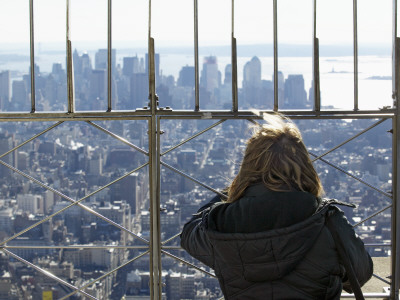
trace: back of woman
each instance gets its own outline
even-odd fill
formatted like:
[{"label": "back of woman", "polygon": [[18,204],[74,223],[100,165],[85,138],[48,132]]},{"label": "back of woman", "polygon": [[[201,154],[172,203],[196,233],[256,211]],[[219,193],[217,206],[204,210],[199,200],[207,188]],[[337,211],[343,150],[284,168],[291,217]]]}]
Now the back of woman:
[{"label": "back of woman", "polygon": [[359,283],[363,284],[372,276],[372,262],[361,241],[356,235],[341,210],[334,206],[323,202],[320,197],[324,191],[296,126],[289,120],[279,117],[271,117],[268,124],[257,129],[249,140],[239,172],[227,189],[227,199],[223,200],[218,196],[202,207],[194,217],[185,225],[181,235],[181,245],[193,256],[214,269],[226,299],[339,299],[343,287],[350,292],[345,271],[338,256],[334,240],[325,223],[328,216],[342,234],[346,249],[355,267]]}]

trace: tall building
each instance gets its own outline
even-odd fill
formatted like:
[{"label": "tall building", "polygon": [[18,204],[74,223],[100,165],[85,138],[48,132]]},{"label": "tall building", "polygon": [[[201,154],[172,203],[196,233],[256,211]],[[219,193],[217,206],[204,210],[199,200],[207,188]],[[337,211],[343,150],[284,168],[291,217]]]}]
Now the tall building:
[{"label": "tall building", "polygon": [[206,91],[211,92],[209,93],[214,93],[217,88],[219,88],[221,81],[221,75],[218,69],[217,58],[216,56],[209,56],[204,58],[203,67],[201,74],[200,81],[200,85],[206,89]]},{"label": "tall building", "polygon": [[25,80],[14,80],[12,84],[12,101],[11,106],[12,110],[23,110],[23,108],[27,107],[28,103],[28,90],[27,85]]},{"label": "tall building", "polygon": [[94,69],[96,70],[92,70],[92,73],[90,79],[90,96],[91,100],[103,100],[107,99],[107,75],[106,70]]},{"label": "tall building", "polygon": [[254,56],[250,61],[246,63],[243,69],[243,88],[260,88],[261,86],[261,62],[257,56]]},{"label": "tall building", "polygon": [[183,87],[189,87],[194,88],[195,86],[195,70],[194,66],[189,66],[187,65],[182,67],[179,73],[178,82],[177,80],[177,85]]},{"label": "tall building", "polygon": [[133,57],[124,57],[123,59],[123,63],[122,74],[125,76],[129,77],[135,73],[139,73],[140,71],[140,67],[139,60],[137,56]]},{"label": "tall building", "polygon": [[284,108],[294,108],[298,109],[301,108],[305,108],[307,104],[307,94],[305,90],[304,84],[304,80],[303,75],[289,75],[284,84],[285,88],[284,96],[285,94]]},{"label": "tall building", "polygon": [[10,71],[6,71],[0,72],[0,110],[2,111],[7,109],[10,99]]},{"label": "tall building", "polygon": [[[0,133],[0,155],[1,155],[7,152],[12,149],[14,144],[14,140],[12,136],[8,134]],[[14,160],[14,156],[18,154],[14,150],[14,152],[7,155],[1,158],[1,160],[8,164],[12,166],[16,166],[12,163],[16,160]],[[12,173],[11,169],[10,169],[3,165],[0,165],[0,174],[6,176],[10,176]]]},{"label": "tall building", "polygon": [[231,64],[227,64],[225,68],[224,84],[228,85],[231,84],[232,84],[232,66]]},{"label": "tall building", "polygon": [[43,214],[44,210],[44,201],[42,196],[40,195],[26,194],[18,194],[16,199],[19,210],[20,208],[23,212],[27,212],[33,214]]},{"label": "tall building", "polygon": [[149,91],[148,82],[148,76],[144,73],[137,73],[132,75],[131,80],[131,98],[130,96],[134,108],[141,108],[145,106],[147,106],[148,102]]},{"label": "tall building", "polygon": [[245,109],[258,108],[262,108],[266,102],[266,95],[263,89],[261,74],[261,62],[257,56],[255,56],[249,61],[245,63],[243,70],[242,95]]},{"label": "tall building", "polygon": [[[95,57],[95,69],[107,69],[108,61],[108,53],[107,49],[100,49],[96,52]],[[116,50],[114,49],[112,49],[111,54],[111,63],[112,71],[116,70],[115,69],[116,63]]]}]

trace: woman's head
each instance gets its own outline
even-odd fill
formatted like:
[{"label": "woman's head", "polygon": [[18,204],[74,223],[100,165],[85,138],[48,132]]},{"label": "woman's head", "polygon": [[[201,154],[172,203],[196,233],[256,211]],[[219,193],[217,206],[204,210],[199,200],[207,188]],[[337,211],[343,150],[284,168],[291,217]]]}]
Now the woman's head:
[{"label": "woman's head", "polygon": [[239,172],[228,188],[228,202],[233,202],[240,198],[248,186],[257,183],[262,183],[268,188],[275,191],[291,191],[296,190],[308,192],[320,197],[323,191],[323,189],[319,178],[312,164],[298,128],[288,119],[281,116],[275,116],[269,115],[266,119],[267,123],[256,127],[253,136],[247,141],[247,145]]}]

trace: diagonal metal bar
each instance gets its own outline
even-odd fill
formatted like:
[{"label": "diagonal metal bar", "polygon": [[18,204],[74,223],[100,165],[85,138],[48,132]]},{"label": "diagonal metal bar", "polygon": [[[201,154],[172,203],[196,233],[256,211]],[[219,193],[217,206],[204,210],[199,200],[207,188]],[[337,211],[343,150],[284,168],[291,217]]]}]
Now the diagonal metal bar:
[{"label": "diagonal metal bar", "polygon": [[[389,198],[392,198],[392,195],[388,193],[383,191],[380,189],[372,185],[358,177],[339,167],[322,158],[319,158],[321,161],[329,165],[347,175],[353,178],[367,186],[373,189]],[[315,157],[317,157],[319,156],[311,152],[309,152],[309,154]]]},{"label": "diagonal metal bar", "polygon": [[[54,280],[74,290],[78,290],[79,292],[78,288],[71,284],[59,278],[53,274],[47,271],[42,269],[17,255],[12,252],[2,248],[1,250],[10,256],[11,256],[25,264],[31,267],[37,271]],[[92,299],[98,299],[85,292],[81,291],[80,291],[82,294]]]},{"label": "diagonal metal bar", "polygon": [[114,269],[91,281],[88,283],[80,287],[76,290],[65,296],[59,299],[59,300],[63,300],[68,298],[77,293],[99,281],[110,275],[115,272],[131,263],[145,255],[149,253],[150,252],[149,250],[135,257],[121,265]]},{"label": "diagonal metal bar", "polygon": [[179,147],[189,141],[204,133],[213,128],[217,126],[226,121],[226,119],[222,120],[221,120],[203,130],[199,132],[187,139],[172,147],[166,151],[160,154],[160,156],[162,156]]},{"label": "diagonal metal bar", "polygon": [[27,140],[20,144],[8,151],[2,154],[0,154],[0,159],[3,157],[16,150],[28,143],[42,135],[47,132],[51,130],[64,122],[65,121],[60,121],[39,133]]},{"label": "diagonal metal bar", "polygon": [[363,223],[379,214],[388,209],[392,207],[392,204],[389,205],[383,208],[371,215],[359,222],[353,225],[353,227],[356,227]]},{"label": "diagonal metal bar", "polygon": [[76,201],[69,197],[54,189],[43,183],[31,176],[13,167],[1,160],[0,159],[0,164],[4,165],[17,173],[34,182],[46,189],[49,190],[72,203],[64,208],[50,215],[38,222],[32,225],[2,242],[0,242],[0,247],[15,238],[46,221],[69,208],[73,206],[73,205],[77,205],[107,222],[127,232],[138,239],[148,244],[149,242],[136,234],[115,222],[105,217],[99,213],[88,207],[80,203],[81,202],[91,196],[111,185],[120,180],[126,177],[147,165],[147,163],[133,170],[102,187],[95,191]]},{"label": "diagonal metal bar", "polygon": [[212,191],[217,194],[224,198],[224,199],[228,197],[227,196],[211,187],[201,182],[187,174],[179,170],[164,162],[160,161],[161,165],[162,165],[179,174],[189,179],[202,186],[211,191]]},{"label": "diagonal metal bar", "polygon": [[180,236],[181,232],[177,233],[177,234],[162,242],[162,245],[164,245],[171,241],[172,240],[173,240],[178,237]]},{"label": "diagonal metal bar", "polygon": [[389,285],[391,285],[391,282],[390,282],[379,276],[375,274],[373,274],[371,275],[383,282]]},{"label": "diagonal metal bar", "polygon": [[205,270],[180,258],[166,251],[162,250],[161,251],[162,253],[175,259],[189,266],[206,274],[212,277],[216,278],[216,275]]},{"label": "diagonal metal bar", "polygon": [[148,156],[149,154],[148,152],[135,145],[131,143],[127,140],[100,126],[96,124],[91,121],[86,121],[87,123],[100,130],[107,134],[124,143],[134,149]]},{"label": "diagonal metal bar", "polygon": [[321,158],[334,151],[342,146],[358,137],[364,133],[368,131],[385,121],[387,119],[382,119],[367,128],[363,130],[357,134],[333,148],[328,151],[317,157],[312,160],[313,162]]}]

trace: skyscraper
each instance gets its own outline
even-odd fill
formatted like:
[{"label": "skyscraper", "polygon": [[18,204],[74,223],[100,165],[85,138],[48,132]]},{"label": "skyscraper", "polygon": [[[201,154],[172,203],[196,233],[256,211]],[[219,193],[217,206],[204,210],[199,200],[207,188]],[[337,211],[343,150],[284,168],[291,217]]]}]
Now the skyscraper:
[{"label": "skyscraper", "polygon": [[96,100],[106,100],[107,98],[107,75],[106,70],[102,70],[94,69],[96,70],[92,70],[92,73],[90,79],[90,99],[91,101]]},{"label": "skyscraper", "polygon": [[285,97],[284,108],[305,108],[307,103],[307,94],[305,90],[304,84],[304,80],[303,75],[289,75],[285,82],[284,86],[285,86]]},{"label": "skyscraper", "polygon": [[261,62],[257,56],[254,56],[250,61],[245,64],[243,71],[243,87],[246,88],[246,87],[253,88],[260,88],[261,86]]},{"label": "skyscraper", "polygon": [[177,80],[177,85],[183,87],[190,87],[194,88],[195,86],[195,70],[194,66],[189,66],[187,65],[182,67],[179,73],[178,82]]},{"label": "skyscraper", "polygon": [[148,103],[148,97],[149,91],[148,78],[146,74],[144,73],[136,73],[131,76],[131,100],[133,104],[134,108],[141,108],[147,105]]},{"label": "skyscraper", "polygon": [[27,109],[29,105],[28,100],[28,89],[25,80],[14,80],[12,84],[12,101],[10,105],[11,110],[22,110]]},{"label": "skyscraper", "polygon": [[219,71],[218,70],[217,57],[215,56],[209,56],[204,58],[203,67],[201,74],[200,81],[200,85],[206,89],[206,91],[207,91],[213,94],[215,90],[215,89],[219,88],[221,80],[221,75]]},{"label": "skyscraper", "polygon": [[7,109],[10,99],[10,71],[2,71],[4,72],[0,72],[0,110],[4,110]]},{"label": "skyscraper", "polygon": [[139,60],[137,56],[133,57],[124,57],[123,60],[123,66],[122,73],[123,75],[128,77],[135,73],[139,73],[140,69]]},{"label": "skyscraper", "polygon": [[[96,52],[95,57],[95,69],[107,69],[108,59],[108,53],[107,49],[100,49]],[[112,71],[116,70],[115,69],[116,63],[116,50],[112,48],[111,57],[112,55],[111,60]]]}]

